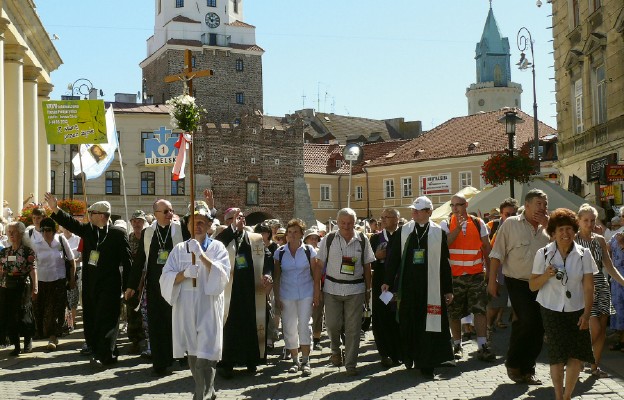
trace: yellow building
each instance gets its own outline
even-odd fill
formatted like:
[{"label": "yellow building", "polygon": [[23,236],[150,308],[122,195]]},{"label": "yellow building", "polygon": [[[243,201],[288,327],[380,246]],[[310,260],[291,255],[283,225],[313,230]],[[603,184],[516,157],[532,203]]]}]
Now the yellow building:
[{"label": "yellow building", "polygon": [[[480,176],[481,167],[493,152],[507,149],[508,137],[505,133],[505,127],[497,121],[505,114],[499,110],[451,119],[414,139],[363,145],[364,160],[353,167],[350,205],[361,218],[373,217],[378,218],[384,208],[391,207],[397,208],[408,219],[412,218],[408,207],[416,197],[423,195],[430,197],[435,207],[449,200],[453,194],[470,185],[481,190],[485,185]],[[348,204],[349,168],[342,155],[342,146],[332,145],[304,144],[305,177],[316,219],[322,222],[335,218],[338,210]],[[533,141],[533,118],[521,111],[517,114],[525,121],[516,127],[516,150]],[[556,130],[540,122],[538,126],[540,138],[553,135]],[[542,144],[547,147],[554,145],[546,142]],[[544,154],[553,153],[546,148]]]},{"label": "yellow building", "polygon": [[23,201],[32,193],[35,199],[41,199],[50,186],[50,161],[42,114],[42,101],[47,100],[53,88],[49,74],[61,65],[62,61],[36,12],[33,0],[0,0],[0,83],[3,87],[0,91],[0,199],[6,200],[16,216],[21,209]]},{"label": "yellow building", "polygon": [[[621,205],[624,182],[608,187],[600,185],[600,181],[605,184],[604,177],[608,164],[619,164],[624,157],[624,2],[620,0],[596,0],[588,1],[566,0],[553,0],[552,5],[557,111],[559,168],[564,182],[569,183],[569,189],[609,210],[613,204]],[[601,198],[601,190],[611,195],[611,199]]]}]

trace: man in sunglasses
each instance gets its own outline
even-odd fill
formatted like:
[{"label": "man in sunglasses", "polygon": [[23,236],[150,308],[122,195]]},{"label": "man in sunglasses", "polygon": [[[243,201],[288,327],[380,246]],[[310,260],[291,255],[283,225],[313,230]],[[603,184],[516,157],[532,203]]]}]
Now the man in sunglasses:
[{"label": "man in sunglasses", "polygon": [[144,288],[147,299],[147,311],[150,343],[153,367],[152,376],[161,377],[168,374],[167,368],[171,366],[173,362],[172,333],[172,307],[161,295],[159,280],[164,266],[174,246],[184,241],[182,227],[178,221],[173,221],[174,211],[170,202],[164,199],[158,199],[153,204],[153,211],[156,219],[152,224],[143,230],[139,247],[135,256],[133,266],[128,283],[128,288],[125,293],[125,299],[127,300],[135,296],[140,283],[142,272],[146,270]]},{"label": "man in sunglasses", "polygon": [[[85,341],[92,352],[91,364],[99,370],[117,361],[116,343],[121,303],[121,289],[126,287],[127,278],[132,265],[130,245],[125,231],[109,224],[111,212],[110,202],[102,201],[92,204],[88,209],[90,223],[82,223],[59,208],[57,199],[50,193],[46,193],[45,199],[53,213],[51,217],[60,225],[83,239],[83,268],[82,272],[83,292],[83,317]],[[120,272],[119,266],[123,266],[123,273]]]}]

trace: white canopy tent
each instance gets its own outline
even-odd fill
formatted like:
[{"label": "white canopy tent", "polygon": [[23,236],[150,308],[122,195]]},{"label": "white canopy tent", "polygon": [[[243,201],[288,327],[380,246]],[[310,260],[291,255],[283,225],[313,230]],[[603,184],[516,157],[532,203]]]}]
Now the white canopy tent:
[{"label": "white canopy tent", "polygon": [[[434,210],[431,217],[432,220],[438,223],[443,220],[448,218],[449,215],[452,211],[450,204],[451,204],[451,199]],[[469,186],[464,188],[457,193],[463,194],[468,201],[474,196],[480,192],[479,190],[471,186]]]},{"label": "white canopy tent", "polygon": [[[543,190],[548,195],[548,209],[551,211],[557,208],[567,208],[576,212],[583,203],[589,202],[581,197],[564,189],[560,186],[545,180],[539,178],[527,183],[520,183],[516,182],[514,186],[515,197],[522,206],[524,203],[524,198],[528,191],[535,189]],[[505,184],[495,187],[491,187],[485,188],[479,193],[470,199],[467,212],[475,212],[481,215],[488,212],[494,208],[498,208],[504,199],[510,197],[509,182]],[[604,218],[605,214],[604,209],[598,206],[594,205],[599,212],[599,217]]]}]

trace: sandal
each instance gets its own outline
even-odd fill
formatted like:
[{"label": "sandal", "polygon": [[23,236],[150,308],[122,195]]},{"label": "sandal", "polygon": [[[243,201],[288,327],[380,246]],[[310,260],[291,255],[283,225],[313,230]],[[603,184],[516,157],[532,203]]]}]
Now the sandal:
[{"label": "sandal", "polygon": [[609,376],[609,374],[605,371],[604,371],[599,368],[596,369],[591,371],[591,375],[598,379],[603,378],[608,378]]},{"label": "sandal", "polygon": [[619,342],[615,344],[614,343],[611,347],[610,345],[610,350],[613,351],[624,351],[624,342]]}]

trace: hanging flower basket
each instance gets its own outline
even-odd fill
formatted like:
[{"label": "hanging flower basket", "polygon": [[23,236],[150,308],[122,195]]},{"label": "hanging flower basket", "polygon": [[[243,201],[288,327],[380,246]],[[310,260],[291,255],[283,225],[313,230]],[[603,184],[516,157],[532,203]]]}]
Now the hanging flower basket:
[{"label": "hanging flower basket", "polygon": [[86,206],[84,202],[79,200],[66,199],[58,201],[58,208],[62,209],[71,215],[75,216],[86,215]]},{"label": "hanging flower basket", "polygon": [[44,208],[47,216],[51,215],[52,211],[49,207],[38,204],[29,204],[22,209],[20,215],[16,219],[21,222],[26,226],[33,225],[32,218],[32,213],[35,208]]},{"label": "hanging flower basket", "polygon": [[202,112],[205,113],[206,111],[199,108],[195,101],[195,98],[185,94],[166,101],[166,103],[170,108],[171,123],[174,128],[178,128],[186,132],[195,132],[200,122]]},{"label": "hanging flower basket", "polygon": [[512,157],[507,151],[500,151],[492,155],[482,166],[482,170],[481,175],[486,183],[495,186],[501,185],[507,182],[512,178],[516,181],[522,183],[528,182],[536,172],[535,165],[535,160],[530,157],[527,151],[522,151]]}]

